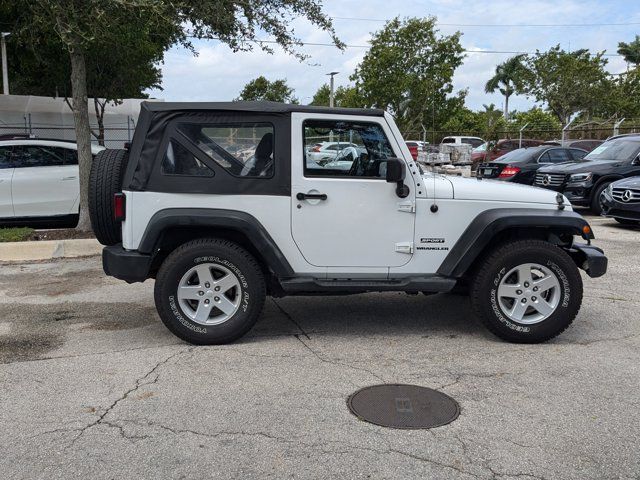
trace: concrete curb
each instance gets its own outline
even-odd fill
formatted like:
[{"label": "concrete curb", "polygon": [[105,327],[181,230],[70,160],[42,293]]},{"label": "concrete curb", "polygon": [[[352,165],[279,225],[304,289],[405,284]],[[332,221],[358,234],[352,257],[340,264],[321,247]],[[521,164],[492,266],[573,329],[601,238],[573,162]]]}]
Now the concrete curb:
[{"label": "concrete curb", "polygon": [[95,239],[68,239],[64,240],[48,240],[42,241],[8,242],[0,243],[0,261],[20,261],[43,260],[58,258],[65,258],[97,255],[101,254],[103,246]]}]

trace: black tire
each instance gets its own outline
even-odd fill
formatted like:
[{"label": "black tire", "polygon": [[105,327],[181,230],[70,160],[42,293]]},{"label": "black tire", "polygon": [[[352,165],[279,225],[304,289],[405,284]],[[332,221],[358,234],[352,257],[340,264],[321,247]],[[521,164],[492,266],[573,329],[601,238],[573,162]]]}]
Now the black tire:
[{"label": "black tire", "polygon": [[[517,343],[538,343],[546,341],[560,334],[571,324],[580,309],[583,292],[582,279],[576,265],[569,255],[560,248],[545,241],[533,240],[520,240],[501,245],[491,252],[485,260],[480,264],[471,287],[471,299],[473,308],[477,316],[492,333],[505,340]],[[532,263],[544,266],[554,274],[559,284],[559,302],[554,312],[547,318],[537,323],[531,324],[519,323],[507,318],[497,298],[497,289],[502,279],[514,268],[525,263]]]},{"label": "black tire", "polygon": [[601,196],[605,189],[609,186],[610,182],[605,182],[598,185],[594,188],[590,204],[590,208],[593,213],[597,215],[601,215],[602,211]]},{"label": "black tire", "polygon": [[[224,344],[232,342],[247,333],[253,326],[261,314],[266,295],[266,287],[263,273],[255,258],[247,251],[235,243],[219,239],[198,239],[182,245],[170,254],[161,266],[156,278],[154,293],[156,307],[160,317],[167,328],[178,337],[190,343],[200,345]],[[234,314],[222,323],[215,325],[205,325],[190,318],[178,299],[178,287],[181,280],[191,268],[202,264],[210,264],[215,271],[216,265],[234,275],[239,284],[239,291],[233,290],[233,296],[238,295],[240,304]],[[207,290],[207,294],[216,295]]]},{"label": "black tire", "polygon": [[614,217],[614,220],[622,225],[629,226],[638,226],[640,225],[640,221],[625,219]]},{"label": "black tire", "polygon": [[128,151],[119,149],[108,149],[100,152],[94,158],[91,166],[89,182],[89,211],[92,228],[97,240],[104,245],[113,245],[121,242],[121,221],[115,221],[113,200],[114,194],[121,192],[123,176],[128,162]]}]

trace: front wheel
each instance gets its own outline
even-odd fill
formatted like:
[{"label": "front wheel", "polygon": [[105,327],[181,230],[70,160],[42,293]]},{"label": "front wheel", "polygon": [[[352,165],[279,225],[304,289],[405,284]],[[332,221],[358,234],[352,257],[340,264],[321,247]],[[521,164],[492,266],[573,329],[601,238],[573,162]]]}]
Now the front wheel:
[{"label": "front wheel", "polygon": [[572,323],[580,308],[583,293],[581,276],[575,264],[569,255],[558,247],[547,242],[536,240],[523,240],[509,243],[497,248],[482,262],[472,284],[471,295],[472,304],[476,314],[489,330],[502,339],[518,343],[537,343],[546,341],[560,334]]},{"label": "front wheel", "polygon": [[163,263],[157,275],[154,292],[156,307],[162,321],[170,331],[180,338],[192,344],[206,345],[230,343],[247,333],[256,322],[262,310],[266,295],[265,281],[262,271],[252,255],[235,243],[219,239],[199,239],[184,244],[171,253]]},{"label": "front wheel", "polygon": [[609,185],[609,183],[603,183],[595,187],[592,197],[591,201],[590,208],[593,213],[597,215],[602,215],[603,207],[601,201],[601,195],[606,189]]}]

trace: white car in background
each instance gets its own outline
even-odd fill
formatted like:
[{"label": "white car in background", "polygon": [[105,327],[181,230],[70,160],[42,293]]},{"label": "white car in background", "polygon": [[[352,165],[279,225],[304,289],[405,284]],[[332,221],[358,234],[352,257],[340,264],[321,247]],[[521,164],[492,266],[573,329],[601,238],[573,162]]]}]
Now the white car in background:
[{"label": "white car in background", "polygon": [[307,153],[307,159],[320,165],[325,162],[333,160],[337,157],[339,152],[349,147],[358,148],[358,145],[348,142],[335,142],[325,141],[313,145]]},{"label": "white car in background", "polygon": [[456,145],[467,144],[471,145],[474,149],[484,144],[485,140],[479,137],[459,136],[447,136],[442,139],[441,144],[452,144]]},{"label": "white car in background", "polygon": [[[43,227],[54,226],[76,226],[79,212],[79,179],[77,149],[76,143],[64,141],[27,139],[0,141],[0,225],[4,226],[14,224]],[[95,155],[105,147],[92,146],[92,154]]]}]

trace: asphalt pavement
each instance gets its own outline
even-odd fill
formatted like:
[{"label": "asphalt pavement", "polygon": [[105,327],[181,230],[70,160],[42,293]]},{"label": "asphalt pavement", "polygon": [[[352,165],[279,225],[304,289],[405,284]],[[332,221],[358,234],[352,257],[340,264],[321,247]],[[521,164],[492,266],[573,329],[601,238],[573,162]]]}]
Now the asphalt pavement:
[{"label": "asphalt pavement", "polygon": [[[597,280],[584,276],[586,298],[574,324],[557,339],[542,345],[514,345],[497,340],[475,322],[467,298],[455,295],[411,296],[401,293],[372,294],[342,297],[302,297],[267,300],[262,319],[248,336],[231,346],[192,347],[167,332],[154,310],[152,281],[131,285],[103,276],[99,257],[0,265],[0,479],[313,478],[432,478],[567,479],[640,478],[640,281],[640,229],[621,228],[611,220],[590,217],[599,245],[605,249],[610,261],[609,274]],[[456,399],[462,408],[459,418],[449,425],[429,430],[393,430],[360,421],[347,410],[346,398],[360,388],[381,383],[408,383],[439,389]]]}]

